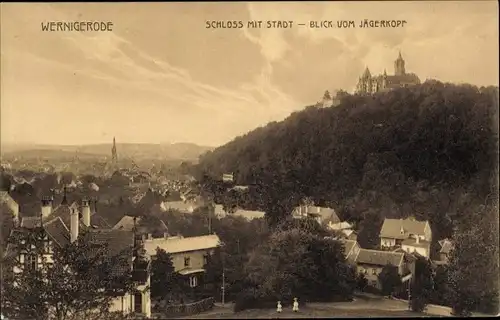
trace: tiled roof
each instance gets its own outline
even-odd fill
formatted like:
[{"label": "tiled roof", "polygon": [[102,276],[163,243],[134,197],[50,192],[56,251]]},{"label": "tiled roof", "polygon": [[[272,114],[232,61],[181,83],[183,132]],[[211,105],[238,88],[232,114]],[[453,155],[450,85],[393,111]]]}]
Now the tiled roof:
[{"label": "tiled roof", "polygon": [[341,222],[339,218],[334,209],[330,208],[314,206],[307,205],[309,206],[299,206],[294,209],[292,213],[293,217],[310,216],[319,216],[322,222],[327,222],[327,223],[331,222],[333,224]]},{"label": "tiled roof", "polygon": [[353,240],[343,240],[342,243],[343,241],[345,252],[344,252],[347,258],[351,252],[351,251],[356,244],[357,242]]},{"label": "tiled roof", "polygon": [[351,229],[352,227],[352,225],[350,223],[346,222],[340,222],[338,223],[333,223],[329,225],[329,228],[333,230],[338,230]]},{"label": "tiled roof", "polygon": [[132,249],[134,245],[134,233],[130,231],[123,230],[103,229],[89,229],[87,234],[85,234],[88,240],[94,243],[106,244],[110,255],[116,255],[129,248]]},{"label": "tiled roof", "polygon": [[40,219],[42,218],[34,216],[36,217],[23,217],[21,218],[21,222],[20,226],[23,228],[32,229],[42,226],[41,225],[42,220]]},{"label": "tiled roof", "polygon": [[[57,217],[49,221],[43,222],[43,228],[49,237],[59,246],[63,246],[69,243],[69,231],[60,218]],[[33,229],[38,228],[42,226],[40,218],[36,217],[24,217],[21,223],[21,228],[16,229],[12,230],[10,237],[15,238],[16,234],[31,234]],[[10,242],[7,246],[6,255],[8,257],[13,257],[17,255],[18,251],[18,247],[14,243]],[[23,222],[29,225],[29,227],[23,226]]]},{"label": "tiled roof", "polygon": [[220,245],[220,238],[216,235],[204,235],[206,236],[191,237],[185,238],[173,237],[165,239],[161,238],[149,240],[144,240],[144,247],[149,255],[156,255],[156,249],[159,248],[164,250],[168,253],[177,253],[194,251],[199,250],[203,250],[215,248]]},{"label": "tiled roof", "polygon": [[96,213],[92,213],[90,217],[90,221],[91,225],[95,227],[104,229],[111,228],[111,227],[105,218],[104,218],[100,215]]},{"label": "tiled roof", "polygon": [[[425,228],[428,223],[427,221],[419,221],[409,218],[405,219],[385,219],[381,229],[380,236],[382,238],[404,239],[408,238],[410,234],[417,235],[424,235]],[[403,233],[400,232],[403,231]]]},{"label": "tiled roof", "polygon": [[0,203],[5,203],[9,208],[13,208],[15,206],[17,207],[18,205],[16,201],[11,197],[7,191],[0,191]]},{"label": "tiled roof", "polygon": [[361,264],[366,264],[382,266],[389,264],[396,266],[398,266],[403,262],[404,254],[402,253],[386,251],[382,251],[366,249],[360,249],[360,250],[356,259],[356,263]]},{"label": "tiled roof", "polygon": [[69,243],[70,239],[70,234],[68,229],[61,219],[62,218],[58,217],[54,219],[44,223],[44,228],[47,233],[53,240],[55,242],[60,246],[64,246]]},{"label": "tiled roof", "polygon": [[122,263],[115,263],[113,267],[116,274],[124,273],[131,270],[134,244],[134,233],[129,231],[106,229],[90,229],[88,233],[85,234],[86,240],[92,243],[105,246],[109,257],[123,257],[124,259],[119,261]]},{"label": "tiled roof", "polygon": [[113,226],[113,229],[125,230],[132,231],[135,225],[140,223],[141,219],[140,217],[136,217],[136,220],[134,224],[134,217],[126,215],[122,217],[118,223]]}]

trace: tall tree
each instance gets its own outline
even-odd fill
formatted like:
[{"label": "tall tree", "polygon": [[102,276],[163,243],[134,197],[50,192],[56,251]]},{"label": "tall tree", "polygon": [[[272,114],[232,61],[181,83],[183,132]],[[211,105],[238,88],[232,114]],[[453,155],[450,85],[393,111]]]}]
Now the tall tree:
[{"label": "tall tree", "polygon": [[390,295],[394,293],[396,289],[402,285],[401,278],[399,274],[396,266],[390,264],[386,264],[388,265],[384,266],[378,276],[382,289],[382,293],[385,295]]},{"label": "tall tree", "polygon": [[175,271],[171,256],[164,249],[157,248],[155,259],[153,259],[151,267],[152,274],[151,275],[151,292],[152,296],[164,299],[171,300],[175,299],[176,295],[179,295],[181,282],[180,277]]},{"label": "tall tree", "polygon": [[422,312],[426,306],[429,302],[434,286],[433,279],[433,275],[432,268],[430,264],[430,261],[420,256],[415,262],[415,273],[412,286],[411,287],[411,307],[413,311],[418,312]]},{"label": "tall tree", "polygon": [[476,211],[463,218],[458,225],[454,233],[453,240],[454,246],[450,254],[449,265],[449,285],[452,299],[451,304],[455,314],[461,316],[468,316],[473,311],[491,312],[497,313],[499,308],[498,299],[499,282],[498,277],[499,270],[498,223],[498,207],[496,203],[481,207]]}]

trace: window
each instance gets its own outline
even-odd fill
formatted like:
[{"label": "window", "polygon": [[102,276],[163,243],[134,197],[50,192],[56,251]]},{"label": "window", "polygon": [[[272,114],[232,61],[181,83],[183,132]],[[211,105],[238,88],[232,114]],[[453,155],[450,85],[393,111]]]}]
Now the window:
[{"label": "window", "polygon": [[372,275],[377,275],[377,271],[374,267],[372,270]]},{"label": "window", "polygon": [[142,294],[138,292],[134,294],[134,311],[137,313],[141,313],[142,311]]},{"label": "window", "polygon": [[197,286],[197,277],[195,276],[191,276],[190,279],[190,287],[193,288]]},{"label": "window", "polygon": [[190,257],[185,257],[184,260],[184,267],[189,267],[190,265]]},{"label": "window", "polygon": [[36,255],[30,254],[32,255],[27,255],[25,258],[25,268],[28,270],[36,270],[37,266],[37,259]]},{"label": "window", "polygon": [[208,262],[208,254],[205,254],[203,257],[203,263],[205,266]]}]

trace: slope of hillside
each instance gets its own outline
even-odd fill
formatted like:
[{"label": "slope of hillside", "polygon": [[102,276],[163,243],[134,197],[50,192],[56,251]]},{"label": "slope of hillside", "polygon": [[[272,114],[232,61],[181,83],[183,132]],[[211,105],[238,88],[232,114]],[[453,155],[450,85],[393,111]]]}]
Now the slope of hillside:
[{"label": "slope of hillside", "polygon": [[[305,196],[311,197],[318,203],[337,207],[344,218],[360,221],[371,215],[374,224],[381,223],[374,217],[416,215],[433,219],[442,233],[448,235],[451,231],[451,215],[463,212],[465,203],[482,200],[489,194],[497,168],[498,114],[498,87],[478,88],[468,85],[454,85],[429,81],[419,86],[370,96],[347,96],[338,107],[321,109],[310,107],[303,111],[295,113],[283,121],[259,128],[201,157],[197,172],[199,176],[208,171],[215,179],[225,172],[234,172],[238,184],[255,183],[249,206],[265,210],[275,220],[287,214]],[[468,202],[463,197],[472,197]]]}]

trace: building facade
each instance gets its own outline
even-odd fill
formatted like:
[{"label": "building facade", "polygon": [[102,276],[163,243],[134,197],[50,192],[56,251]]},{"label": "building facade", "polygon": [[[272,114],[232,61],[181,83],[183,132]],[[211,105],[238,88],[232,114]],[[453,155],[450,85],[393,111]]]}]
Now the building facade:
[{"label": "building facade", "polygon": [[208,258],[221,243],[219,237],[215,234],[195,237],[190,237],[176,236],[170,237],[166,235],[162,238],[153,238],[149,235],[143,239],[144,248],[149,256],[154,257],[158,248],[163,250],[167,253],[170,254],[175,271],[184,276],[189,283],[190,287],[195,287],[199,286],[205,272],[204,268]]},{"label": "building facade", "polygon": [[415,73],[406,73],[405,62],[400,51],[398,58],[394,62],[394,75],[388,75],[385,69],[382,75],[372,75],[367,66],[364,72],[359,78],[356,88],[356,92],[360,94],[370,94],[383,91],[386,91],[398,88],[411,86],[421,84],[419,77]]}]

